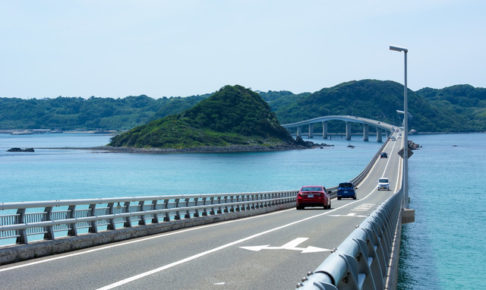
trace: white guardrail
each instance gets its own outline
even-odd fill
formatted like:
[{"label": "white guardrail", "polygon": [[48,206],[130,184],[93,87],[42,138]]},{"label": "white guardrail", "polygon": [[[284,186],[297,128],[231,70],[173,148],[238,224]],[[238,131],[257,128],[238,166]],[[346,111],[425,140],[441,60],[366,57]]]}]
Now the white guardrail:
[{"label": "white guardrail", "polygon": [[0,214],[0,240],[10,240],[14,239],[16,244],[26,244],[31,241],[48,240],[53,240],[60,237],[75,236],[109,230],[115,230],[153,224],[167,223],[184,219],[190,219],[233,212],[247,211],[287,204],[294,207],[297,191],[282,191],[278,192],[246,193],[194,195],[180,195],[90,199],[67,200],[32,202],[0,203],[0,210],[5,213]]}]

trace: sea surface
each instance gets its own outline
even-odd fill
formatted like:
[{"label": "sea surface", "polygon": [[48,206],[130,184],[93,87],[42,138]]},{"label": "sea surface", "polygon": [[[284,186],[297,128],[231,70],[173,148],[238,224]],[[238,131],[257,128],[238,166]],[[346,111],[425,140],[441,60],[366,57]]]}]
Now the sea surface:
[{"label": "sea surface", "polygon": [[[335,146],[322,149],[298,150],[281,152],[205,154],[141,154],[103,153],[89,150],[37,149],[35,153],[7,153],[7,149],[13,147],[87,147],[107,144],[111,136],[90,134],[53,134],[16,136],[0,134],[0,202],[153,195],[294,190],[305,184],[322,184],[330,187],[358,175],[376,152],[381,144],[372,141],[363,143],[360,137],[354,136],[351,142],[335,137],[331,140],[323,140],[315,136],[315,142],[325,142]],[[486,180],[486,134],[453,134],[443,135],[410,136],[412,140],[423,146],[409,160],[410,207],[415,209],[416,222],[403,226],[398,289],[486,289],[486,210],[486,191],[483,185]],[[349,143],[356,148],[348,148]]]},{"label": "sea surface", "polygon": [[[177,194],[256,192],[299,189],[303,185],[323,185],[330,187],[351,179],[362,171],[382,144],[375,142],[362,142],[358,135],[350,142],[334,137],[326,142],[335,146],[315,149],[252,153],[192,153],[152,154],[110,153],[89,150],[37,149],[49,147],[93,147],[107,144],[111,136],[92,134],[66,134],[14,135],[0,134],[0,202],[51,200],[87,198],[166,195]],[[12,147],[35,147],[35,153],[17,153],[5,152]],[[325,141],[316,137],[315,142]],[[351,143],[355,148],[348,148]]]},{"label": "sea surface", "polygon": [[402,237],[399,289],[486,289],[486,188],[484,184],[486,180],[486,134],[452,134],[444,135],[410,136],[413,141],[424,146],[412,156],[409,161],[410,207],[415,209],[415,223],[403,225]]}]

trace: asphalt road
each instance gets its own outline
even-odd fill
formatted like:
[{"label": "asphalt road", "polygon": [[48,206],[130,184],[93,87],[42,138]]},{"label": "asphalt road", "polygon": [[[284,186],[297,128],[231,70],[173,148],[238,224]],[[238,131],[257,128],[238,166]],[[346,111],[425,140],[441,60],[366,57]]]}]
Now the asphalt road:
[{"label": "asphalt road", "polygon": [[[388,158],[378,159],[369,175],[358,187],[357,193],[358,199],[332,200],[332,209],[312,208],[297,211],[295,208],[253,217],[186,229],[87,249],[78,251],[21,262],[0,267],[0,289],[109,289],[113,288],[128,289],[292,289],[308,271],[312,271],[330,254],[330,250],[337,247],[363,220],[385,200],[398,189],[399,170],[401,161],[397,154],[402,140],[388,142],[384,150],[388,154]],[[386,176],[390,178],[391,191],[376,191],[378,177]]]}]

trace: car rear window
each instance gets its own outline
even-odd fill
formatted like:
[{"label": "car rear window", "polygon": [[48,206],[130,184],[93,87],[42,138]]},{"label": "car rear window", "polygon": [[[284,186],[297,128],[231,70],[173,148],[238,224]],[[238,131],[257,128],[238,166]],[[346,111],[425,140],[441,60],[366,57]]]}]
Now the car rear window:
[{"label": "car rear window", "polygon": [[353,184],[351,183],[341,183],[340,182],[339,187],[353,187]]},{"label": "car rear window", "polygon": [[388,179],[379,179],[379,182],[384,183],[388,183]]},{"label": "car rear window", "polygon": [[302,187],[302,191],[308,192],[313,191],[321,191],[323,190],[322,187]]}]

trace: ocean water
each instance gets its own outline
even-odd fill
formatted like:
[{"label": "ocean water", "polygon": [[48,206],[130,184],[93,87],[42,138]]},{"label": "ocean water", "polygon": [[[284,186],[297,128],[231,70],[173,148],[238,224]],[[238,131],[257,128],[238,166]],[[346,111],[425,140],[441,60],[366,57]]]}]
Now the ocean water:
[{"label": "ocean water", "polygon": [[414,209],[416,222],[403,226],[398,289],[486,289],[486,232],[485,228],[486,218],[486,189],[484,185],[486,178],[486,134],[452,134],[448,135],[413,136],[410,138],[424,147],[412,156],[409,161],[410,207]]},{"label": "ocean water", "polygon": [[[374,142],[362,142],[358,136],[350,142],[335,137],[325,142],[336,146],[322,149],[297,150],[280,152],[204,154],[191,153],[185,154],[147,154],[101,153],[88,150],[36,149],[36,153],[8,153],[7,149],[13,147],[87,147],[108,144],[110,136],[89,134],[54,134],[13,136],[0,133],[0,202],[86,198],[115,197],[125,196],[244,192],[294,190],[305,184],[322,184],[326,186],[334,186],[341,182],[349,180],[361,172],[375,153],[381,144]],[[323,142],[323,139],[315,138],[314,142]],[[347,144],[353,144],[355,149],[348,148]]]}]

